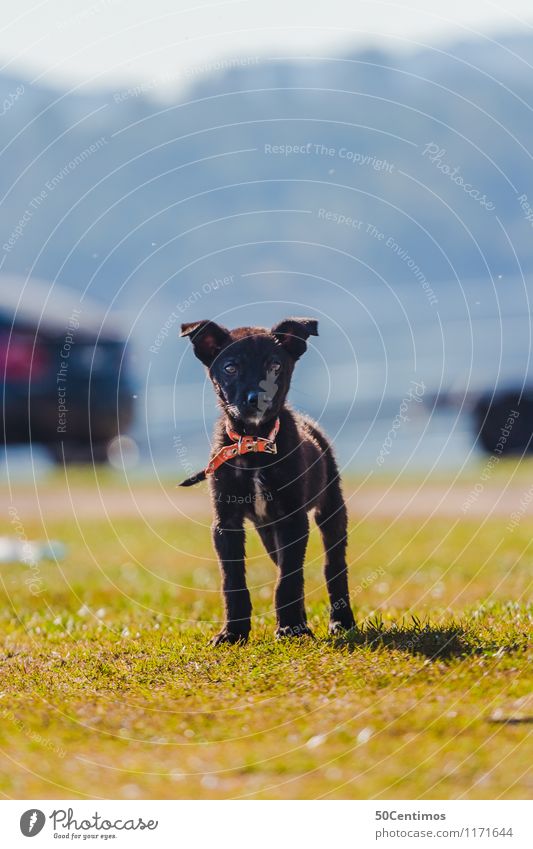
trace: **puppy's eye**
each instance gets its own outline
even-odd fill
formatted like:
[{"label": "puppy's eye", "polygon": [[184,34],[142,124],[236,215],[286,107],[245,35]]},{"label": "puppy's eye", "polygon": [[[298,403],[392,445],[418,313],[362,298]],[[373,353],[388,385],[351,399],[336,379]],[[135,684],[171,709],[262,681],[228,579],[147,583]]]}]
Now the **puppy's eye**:
[{"label": "puppy's eye", "polygon": [[236,364],[232,363],[228,363],[224,365],[224,370],[227,374],[232,375],[236,374],[237,370]]}]

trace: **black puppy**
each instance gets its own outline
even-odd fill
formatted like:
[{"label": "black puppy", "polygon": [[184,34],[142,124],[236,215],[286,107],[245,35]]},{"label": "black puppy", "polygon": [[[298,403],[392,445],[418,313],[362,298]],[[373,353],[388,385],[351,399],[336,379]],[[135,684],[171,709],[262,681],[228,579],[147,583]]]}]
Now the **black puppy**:
[{"label": "black puppy", "polygon": [[325,575],[331,606],[330,633],[352,628],[355,623],[350,605],[346,562],[347,514],[340,483],[338,468],[328,439],[312,421],[288,408],[285,403],[295,363],[305,351],[308,336],[318,336],[317,321],[306,318],[288,318],[269,330],[255,327],[239,328],[231,331],[209,320],[183,324],[181,335],[190,337],[196,355],[207,368],[223,413],[216,427],[212,459],[206,470],[181,483],[187,487],[209,477],[215,515],[213,538],[221,569],[225,607],[225,625],[213,641],[215,645],[247,640],[251,625],[251,603],[245,576],[245,517],[253,521],[268,553],[280,570],[275,596],[278,637],[311,635],[305,612],[303,566],[309,531],[308,511],[314,509],[326,552]]}]

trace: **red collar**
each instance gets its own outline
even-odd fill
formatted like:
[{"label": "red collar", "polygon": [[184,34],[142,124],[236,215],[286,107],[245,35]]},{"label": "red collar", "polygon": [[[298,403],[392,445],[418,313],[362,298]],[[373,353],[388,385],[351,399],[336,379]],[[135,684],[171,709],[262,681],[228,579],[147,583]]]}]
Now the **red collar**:
[{"label": "red collar", "polygon": [[262,453],[277,454],[277,448],[275,440],[279,431],[280,423],[279,417],[277,418],[274,425],[267,438],[239,434],[234,431],[227,425],[226,432],[235,444],[222,447],[213,457],[205,470],[205,475],[211,475],[224,463],[237,456],[252,453]]}]

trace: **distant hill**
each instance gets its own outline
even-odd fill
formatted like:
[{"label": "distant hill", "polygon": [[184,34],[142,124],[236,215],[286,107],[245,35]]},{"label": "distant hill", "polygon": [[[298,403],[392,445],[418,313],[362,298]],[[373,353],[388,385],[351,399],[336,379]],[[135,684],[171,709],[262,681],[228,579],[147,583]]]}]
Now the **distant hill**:
[{"label": "distant hill", "polygon": [[529,280],[533,265],[533,177],[533,37],[508,36],[498,45],[487,38],[399,56],[369,50],[332,59],[249,60],[196,79],[175,103],[152,100],[150,88],[89,93],[32,87],[26,80],[0,76],[1,131],[0,204],[2,272],[60,280],[128,314],[140,380],[161,388],[174,383],[180,358],[179,384],[199,381],[198,364],[176,335],[179,321],[220,315],[228,324],[275,321],[283,312],[321,315],[321,340],[301,370],[302,403],[317,409],[334,402],[350,416],[352,400],[371,417],[382,395],[400,399],[415,374],[432,387],[483,384],[528,372]]}]

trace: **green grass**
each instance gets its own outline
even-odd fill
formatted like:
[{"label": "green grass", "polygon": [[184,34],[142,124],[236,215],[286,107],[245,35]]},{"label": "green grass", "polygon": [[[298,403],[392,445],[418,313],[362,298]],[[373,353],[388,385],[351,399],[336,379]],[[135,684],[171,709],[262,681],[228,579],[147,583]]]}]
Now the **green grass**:
[{"label": "green grass", "polygon": [[[319,538],[313,530],[306,566],[307,605],[316,640],[275,642],[272,603],[275,570],[250,531],[248,572],[254,605],[253,637],[248,645],[212,649],[207,642],[220,620],[219,575],[212,555],[207,516],[205,522],[81,521],[46,522],[47,535],[67,541],[70,552],[64,562],[40,564],[43,593],[33,597],[26,582],[30,569],[16,565],[2,566],[0,720],[0,792],[11,798],[109,797],[114,798],[521,798],[532,796],[532,607],[528,604],[533,559],[531,522],[525,519],[511,535],[502,520],[482,525],[470,520],[353,521],[350,541],[351,585],[359,628],[344,639],[329,640]],[[27,537],[43,537],[43,527],[26,522]]]}]

